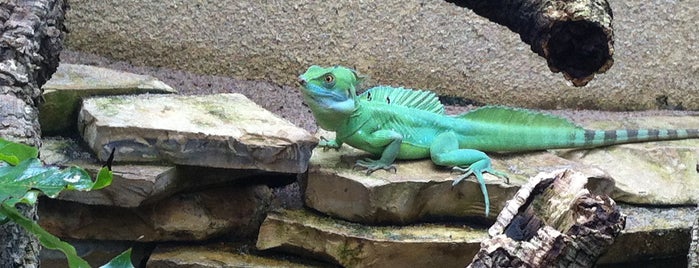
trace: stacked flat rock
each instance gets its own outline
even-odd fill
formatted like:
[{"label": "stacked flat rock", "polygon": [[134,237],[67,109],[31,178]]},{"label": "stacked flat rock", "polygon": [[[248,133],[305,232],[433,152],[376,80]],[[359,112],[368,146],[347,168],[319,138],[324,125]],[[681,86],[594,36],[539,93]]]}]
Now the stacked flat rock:
[{"label": "stacked flat rock", "polygon": [[169,96],[157,95],[119,96],[87,99],[83,103],[83,107],[79,114],[78,125],[80,132],[87,143],[102,161],[106,161],[113,149],[115,149],[114,160],[120,162],[172,163],[173,164],[221,168],[250,169],[290,173],[300,173],[306,171],[312,148],[317,144],[317,140],[307,132],[280,118],[239,94],[218,94],[198,96]]},{"label": "stacked flat rock", "polygon": [[[336,263],[346,266],[404,266],[408,263],[426,267],[445,266],[463,266],[469,263],[484,237],[483,230],[462,225],[458,234],[447,231],[449,224],[424,224],[424,222],[449,221],[484,217],[483,197],[477,182],[472,177],[452,188],[451,183],[457,175],[444,168],[437,167],[428,160],[396,162],[397,172],[377,171],[370,175],[352,168],[356,160],[372,156],[348,146],[344,146],[337,151],[318,148],[314,150],[307,177],[304,181],[304,203],[316,212],[288,211],[270,214],[262,225],[257,244],[258,249],[298,252],[311,256],[329,256]],[[591,181],[614,179],[615,183],[610,194],[615,200],[645,206],[672,205],[676,208],[648,208],[623,205],[622,212],[627,216],[627,226],[606,255],[602,256],[600,263],[616,263],[631,262],[651,256],[668,258],[686,255],[686,243],[675,243],[671,241],[688,240],[688,232],[695,217],[693,208],[682,207],[695,201],[697,187],[685,187],[699,182],[696,166],[699,161],[699,140],[687,140],[639,143],[584,150],[556,150],[518,154],[490,154],[495,168],[510,173],[510,184],[504,183],[502,179],[486,174],[486,181],[491,203],[491,217],[496,217],[498,212],[526,180],[540,173],[564,168],[578,170]],[[699,117],[652,116],[648,117],[633,117],[620,121],[599,121],[584,125],[589,128],[604,129],[649,127],[693,128],[699,125]],[[461,249],[461,258],[453,258],[449,250],[434,246],[442,243]],[[409,248],[414,255],[393,258]],[[420,235],[406,235],[406,230],[421,229]],[[332,133],[320,132],[319,136],[333,138]],[[318,247],[324,241],[333,241],[325,245],[339,245]],[[329,215],[337,220],[329,219],[323,215]]]},{"label": "stacked flat rock", "polygon": [[77,131],[77,116],[82,99],[90,96],[109,95],[152,94],[166,94],[177,93],[174,89],[161,81],[151,76],[122,72],[93,66],[69,64],[60,64],[56,72],[46,84],[42,86],[44,102],[40,106],[40,113],[39,118],[42,129],[43,135],[69,134]]},{"label": "stacked flat rock", "polygon": [[[260,107],[241,94],[223,94],[204,96],[181,96],[173,94],[151,94],[174,92],[170,87],[154,78],[87,66],[68,66],[58,69],[68,74],[59,72],[45,90],[46,102],[43,106],[48,134],[59,133],[74,136],[78,131],[88,145],[65,137],[44,137],[41,157],[47,164],[80,166],[94,174],[101,168],[111,150],[115,149],[113,184],[103,189],[89,192],[65,191],[56,199],[43,199],[39,206],[40,224],[50,232],[70,241],[79,248],[90,248],[96,241],[117,255],[122,241],[131,241],[135,244],[134,255],[146,259],[144,242],[187,241],[200,241],[218,237],[238,239],[253,239],[272,202],[272,190],[267,184],[283,184],[294,180],[297,174],[306,170],[311,151],[318,141],[312,135]],[[103,265],[106,256],[90,256],[93,251],[80,252],[95,265]],[[73,123],[54,122],[53,115]],[[52,256],[49,252],[43,252],[48,261]]]},{"label": "stacked flat rock", "polygon": [[[407,224],[442,219],[473,217],[484,217],[484,200],[479,185],[473,176],[452,187],[453,179],[459,176],[448,168],[436,167],[430,160],[412,161],[396,161],[396,173],[379,170],[367,176],[364,171],[352,169],[356,160],[374,156],[345,145],[336,151],[316,149],[310,161],[309,173],[305,183],[305,204],[309,207],[329,215],[348,221],[370,224]],[[513,154],[490,154],[495,169],[506,171],[511,179],[509,184],[502,179],[486,173],[485,177],[491,205],[490,219],[493,219],[522,183],[541,172],[547,172],[563,168],[573,168],[593,178],[611,177],[617,182],[611,196],[617,201],[646,205],[693,205],[699,195],[699,175],[696,169],[699,158],[699,139],[640,143],[579,150],[554,150]],[[677,116],[652,116],[648,117],[633,117],[620,121],[598,121],[585,126],[592,129],[641,128],[696,128],[699,124],[699,117]],[[324,137],[333,139],[333,133],[321,132]]]},{"label": "stacked flat rock", "polygon": [[[270,172],[293,174],[305,171],[312,147],[317,143],[313,136],[258,106],[238,93],[202,96],[146,95],[96,97],[84,100],[80,113],[79,128],[85,140],[103,163],[111,150],[115,148],[115,179],[113,185],[102,190],[91,192],[67,192],[59,198],[73,202],[52,201],[43,206],[41,224],[62,237],[81,239],[159,241],[170,240],[203,240],[235,230],[242,237],[253,235],[270,203],[271,193],[263,180],[261,185],[225,187],[207,190],[207,186],[244,179],[251,185],[255,178]],[[100,166],[85,160],[78,163],[96,171]],[[84,204],[124,207],[106,210]],[[86,155],[70,149],[72,155]],[[46,148],[58,147],[63,148],[70,145],[54,145]],[[189,193],[193,188],[200,191]]]}]

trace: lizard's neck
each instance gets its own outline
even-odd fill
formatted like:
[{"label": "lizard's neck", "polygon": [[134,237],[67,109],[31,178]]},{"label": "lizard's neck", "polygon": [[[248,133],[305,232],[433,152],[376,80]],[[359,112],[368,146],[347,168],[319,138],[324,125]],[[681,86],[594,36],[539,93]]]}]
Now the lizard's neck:
[{"label": "lizard's neck", "polygon": [[343,101],[328,101],[328,99],[319,98],[315,98],[311,96],[304,95],[305,100],[312,112],[319,126],[325,130],[334,131],[347,124],[349,118],[356,109],[356,104],[354,99],[347,99]]}]

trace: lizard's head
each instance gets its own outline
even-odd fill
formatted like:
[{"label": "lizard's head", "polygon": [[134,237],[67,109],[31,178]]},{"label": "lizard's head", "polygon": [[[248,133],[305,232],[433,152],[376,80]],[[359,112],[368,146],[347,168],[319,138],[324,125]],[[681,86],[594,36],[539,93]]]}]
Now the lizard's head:
[{"label": "lizard's head", "polygon": [[308,68],[305,73],[299,76],[299,81],[301,85],[301,89],[306,103],[312,111],[320,127],[327,130],[335,130],[339,126],[343,124],[346,118],[355,111],[357,98],[356,91],[356,85],[362,80],[354,70],[341,66],[337,66],[325,68],[315,65]]}]

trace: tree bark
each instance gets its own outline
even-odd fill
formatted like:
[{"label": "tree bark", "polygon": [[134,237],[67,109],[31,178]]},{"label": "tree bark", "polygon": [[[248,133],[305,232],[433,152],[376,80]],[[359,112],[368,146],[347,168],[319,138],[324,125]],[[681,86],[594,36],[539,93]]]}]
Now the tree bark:
[{"label": "tree bark", "polygon": [[613,16],[611,8],[606,0],[492,0],[488,1],[478,0],[445,0],[459,6],[471,9],[476,13],[506,27],[519,34],[522,40],[531,46],[532,51],[545,58],[552,72],[562,72],[566,78],[576,86],[584,86],[594,78],[595,73],[603,73],[613,65],[613,31],[612,24]]},{"label": "tree bark", "polygon": [[[699,217],[697,217],[694,222],[691,229],[690,236],[691,241],[688,253],[688,268],[699,268]],[[695,211],[695,215],[699,215],[699,206]],[[697,168],[699,169],[699,164]]]},{"label": "tree bark", "polygon": [[614,201],[606,195],[613,189],[613,181],[609,179],[592,179],[580,173],[567,170],[562,172],[540,175],[532,179],[521,188],[500,214],[496,222],[488,231],[491,238],[482,242],[480,250],[469,267],[592,267],[600,256],[614,241],[617,235],[623,230],[625,223],[625,216],[621,214]]},{"label": "tree bark", "polygon": [[[65,29],[63,24],[67,3],[62,0],[10,0],[0,3],[0,23],[2,23],[2,34],[0,38],[0,137],[34,146],[40,146],[40,128],[38,120],[38,105],[41,95],[41,87],[57,69]],[[36,238],[26,232],[19,226],[10,222],[0,226],[0,267],[39,267],[38,255],[40,247]],[[27,216],[36,219],[36,206],[20,206],[21,211]]]}]

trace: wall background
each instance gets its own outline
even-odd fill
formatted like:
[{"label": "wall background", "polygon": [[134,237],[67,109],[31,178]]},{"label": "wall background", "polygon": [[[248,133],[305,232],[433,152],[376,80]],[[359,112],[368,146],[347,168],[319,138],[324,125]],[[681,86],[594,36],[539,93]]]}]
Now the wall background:
[{"label": "wall background", "polygon": [[371,76],[370,84],[386,84],[436,90],[441,95],[456,96],[484,103],[544,108],[580,108],[614,110],[634,110],[663,108],[655,100],[665,95],[670,106],[681,104],[685,108],[699,111],[699,20],[699,5],[693,0],[609,1],[614,11],[615,47],[615,65],[582,88],[572,87],[561,75],[549,72],[544,59],[531,52],[528,46],[520,41],[518,35],[467,10],[442,1],[352,1],[348,0],[328,1],[197,1],[73,0],[67,19],[69,48],[143,65],[169,67],[205,74],[223,75],[248,80],[266,80],[282,85],[294,85],[297,76],[312,64],[328,65],[341,64],[355,67],[359,72]]}]

